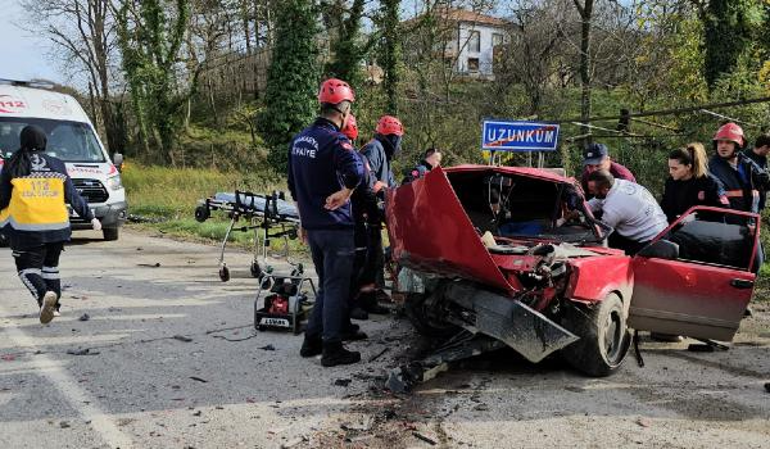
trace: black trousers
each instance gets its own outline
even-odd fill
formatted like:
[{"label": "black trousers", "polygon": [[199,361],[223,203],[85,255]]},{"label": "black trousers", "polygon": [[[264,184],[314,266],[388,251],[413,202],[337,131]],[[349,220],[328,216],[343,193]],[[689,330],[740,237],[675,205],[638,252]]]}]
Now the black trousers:
[{"label": "black trousers", "polygon": [[620,235],[617,232],[613,232],[608,239],[608,246],[612,248],[619,249],[623,250],[627,255],[632,256],[634,255],[648,244],[650,242],[639,242]]},{"label": "black trousers", "polygon": [[57,296],[57,310],[58,308],[58,300],[61,296],[61,284],[59,270],[59,261],[63,246],[63,242],[57,242],[31,248],[14,249],[12,254],[15,260],[18,274],[22,282],[29,290],[40,306],[46,292],[51,291],[55,292]]}]

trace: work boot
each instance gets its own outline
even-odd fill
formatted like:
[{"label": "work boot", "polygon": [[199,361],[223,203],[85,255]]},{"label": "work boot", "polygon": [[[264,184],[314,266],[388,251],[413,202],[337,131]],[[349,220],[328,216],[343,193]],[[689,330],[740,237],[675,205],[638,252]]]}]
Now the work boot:
[{"label": "work boot", "polygon": [[369,291],[367,292],[361,292],[358,300],[360,305],[362,309],[371,314],[387,315],[391,311],[387,308],[379,305],[377,301],[377,293],[374,291]]},{"label": "work boot", "polygon": [[346,365],[360,362],[361,357],[359,352],[349,351],[345,349],[341,342],[323,342],[323,354],[321,360],[322,365],[325,367],[331,367],[339,365]]},{"label": "work boot", "polygon": [[351,319],[360,320],[368,320],[369,317],[367,312],[360,307],[357,306],[350,310],[349,314]]},{"label": "work boot", "polygon": [[343,331],[342,336],[342,341],[356,341],[365,340],[369,337],[366,333],[357,328],[355,329],[350,328]]},{"label": "work boot", "polygon": [[40,314],[39,319],[42,324],[47,324],[51,322],[54,317],[54,311],[56,310],[57,296],[55,292],[49,291],[45,293],[40,310]]},{"label": "work boot", "polygon": [[306,333],[300,352],[301,357],[306,358],[313,357],[317,355],[322,354],[323,350],[323,344],[321,336],[308,336]]}]

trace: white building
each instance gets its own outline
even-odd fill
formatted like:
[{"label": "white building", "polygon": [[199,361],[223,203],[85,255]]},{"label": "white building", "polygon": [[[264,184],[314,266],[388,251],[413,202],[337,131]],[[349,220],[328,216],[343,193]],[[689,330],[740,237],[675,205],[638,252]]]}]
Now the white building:
[{"label": "white building", "polygon": [[507,23],[502,19],[465,10],[450,9],[441,13],[442,19],[450,23],[453,29],[450,40],[445,47],[445,60],[453,65],[455,72],[462,75],[490,79],[494,79],[494,57],[495,47],[508,41]]}]

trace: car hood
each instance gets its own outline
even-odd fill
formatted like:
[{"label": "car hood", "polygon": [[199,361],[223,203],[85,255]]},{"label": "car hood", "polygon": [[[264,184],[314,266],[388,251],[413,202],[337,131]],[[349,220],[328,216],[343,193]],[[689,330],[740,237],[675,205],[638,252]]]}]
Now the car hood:
[{"label": "car hood", "polygon": [[393,258],[402,264],[416,270],[434,273],[448,277],[458,277],[478,282],[492,288],[511,294],[521,289],[521,285],[510,285],[483,244],[470,219],[463,208],[448,179],[445,171],[439,167],[427,173],[425,177],[390,192],[387,199],[388,230]]}]

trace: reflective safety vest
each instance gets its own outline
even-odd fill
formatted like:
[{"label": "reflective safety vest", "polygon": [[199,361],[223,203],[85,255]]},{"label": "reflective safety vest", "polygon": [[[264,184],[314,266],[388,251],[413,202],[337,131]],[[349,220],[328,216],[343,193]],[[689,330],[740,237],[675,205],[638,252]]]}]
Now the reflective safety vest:
[{"label": "reflective safety vest", "polygon": [[7,170],[0,171],[0,230],[9,240],[12,248],[17,249],[30,248],[45,244],[68,241],[71,237],[71,230],[67,205],[69,203],[74,211],[86,221],[90,221],[94,216],[87,203],[77,191],[68,175],[64,162],[37,150],[31,154],[30,174],[22,177],[12,177]]},{"label": "reflective safety vest", "polygon": [[61,230],[69,228],[69,216],[65,201],[65,183],[67,175],[56,172],[33,172],[29,176],[11,179],[11,183],[13,188],[10,202],[7,208],[0,211],[0,227],[9,226],[15,230],[22,231],[46,231]]}]

